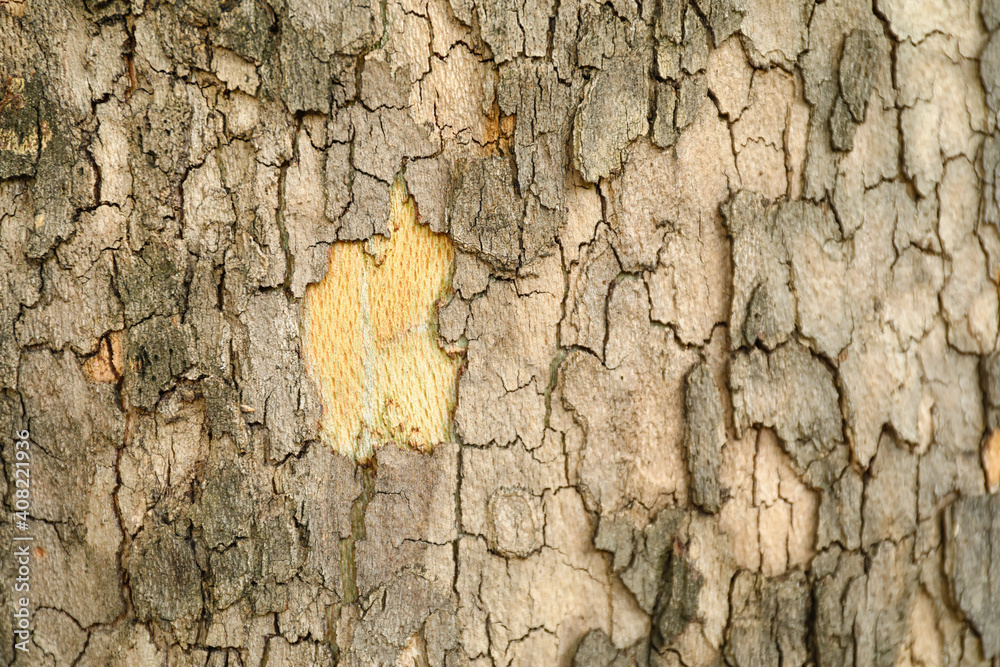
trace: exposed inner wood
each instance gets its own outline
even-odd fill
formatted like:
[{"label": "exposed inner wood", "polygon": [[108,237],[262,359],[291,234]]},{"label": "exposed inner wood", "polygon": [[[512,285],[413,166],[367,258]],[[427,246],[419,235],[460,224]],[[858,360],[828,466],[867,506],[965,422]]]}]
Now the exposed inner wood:
[{"label": "exposed inner wood", "polygon": [[449,437],[456,398],[456,379],[461,357],[443,352],[436,339],[436,303],[450,294],[455,251],[450,239],[417,222],[415,206],[402,181],[397,179],[390,192],[390,239],[377,235],[364,242],[335,242],[330,247],[328,272],[323,280],[306,288],[304,355],[307,372],[319,386],[324,411],[320,422],[322,439],[336,450],[360,460],[367,460],[376,448],[390,442],[426,451]]}]

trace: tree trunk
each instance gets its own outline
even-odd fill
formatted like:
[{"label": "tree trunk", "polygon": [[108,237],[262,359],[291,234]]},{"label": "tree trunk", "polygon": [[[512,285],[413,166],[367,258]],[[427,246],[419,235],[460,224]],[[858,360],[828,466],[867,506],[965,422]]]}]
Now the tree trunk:
[{"label": "tree trunk", "polygon": [[5,510],[0,660],[17,665],[632,665],[681,666],[1000,665],[1000,357],[997,353],[1000,264],[1000,41],[998,1],[810,0],[527,0],[0,0],[0,418]]}]

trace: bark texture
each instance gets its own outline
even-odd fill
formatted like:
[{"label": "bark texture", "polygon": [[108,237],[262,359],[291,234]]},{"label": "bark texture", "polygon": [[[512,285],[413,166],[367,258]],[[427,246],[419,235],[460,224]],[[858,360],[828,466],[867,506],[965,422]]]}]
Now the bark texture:
[{"label": "bark texture", "polygon": [[[36,665],[382,665],[816,666],[1000,665],[1000,320],[1000,2],[994,0],[196,0],[0,0],[0,432],[6,512],[0,546],[12,553],[16,432],[31,430],[33,640],[28,654],[12,647],[13,560],[2,560],[0,662]],[[326,276],[331,248],[393,235],[390,197],[401,186],[412,195],[419,221],[455,244],[452,285],[424,322],[459,369],[449,436],[425,453],[380,440],[363,451],[320,433],[325,398],[305,365],[307,291]]]}]

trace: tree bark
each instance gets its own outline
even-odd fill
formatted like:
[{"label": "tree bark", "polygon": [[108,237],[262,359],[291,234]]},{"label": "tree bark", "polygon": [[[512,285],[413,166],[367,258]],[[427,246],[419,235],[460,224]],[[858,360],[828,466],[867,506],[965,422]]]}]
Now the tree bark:
[{"label": "tree bark", "polygon": [[1000,5],[996,0],[914,3],[897,0],[578,0],[511,2],[500,0],[0,0],[0,421],[5,509],[0,661],[20,665],[618,665],[749,666],[1000,665],[1000,188]]}]

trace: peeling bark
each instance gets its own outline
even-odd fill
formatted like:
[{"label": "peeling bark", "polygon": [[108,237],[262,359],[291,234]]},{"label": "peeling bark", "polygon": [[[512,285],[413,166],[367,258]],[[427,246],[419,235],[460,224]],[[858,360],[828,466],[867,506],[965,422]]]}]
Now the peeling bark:
[{"label": "peeling bark", "polygon": [[[0,0],[0,435],[5,513],[0,542],[8,555],[30,533],[32,637],[15,648],[16,561],[2,559],[0,662],[19,665],[408,665],[823,666],[1000,664],[1000,34],[1000,3],[890,0],[609,0],[232,0]],[[31,439],[31,505],[26,528],[17,521],[20,431]]]}]

